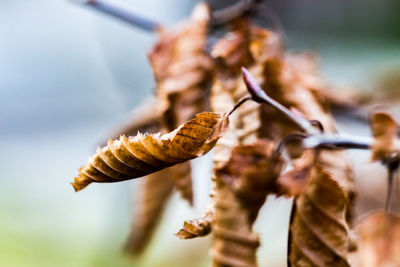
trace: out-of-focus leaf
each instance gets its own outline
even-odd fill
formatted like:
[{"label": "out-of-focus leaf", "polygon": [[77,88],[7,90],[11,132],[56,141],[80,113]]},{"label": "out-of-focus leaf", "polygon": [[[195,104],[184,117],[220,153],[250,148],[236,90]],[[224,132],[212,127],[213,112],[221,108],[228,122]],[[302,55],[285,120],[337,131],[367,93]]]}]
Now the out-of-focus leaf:
[{"label": "out-of-focus leaf", "polygon": [[216,169],[216,176],[221,184],[219,188],[216,203],[215,221],[213,225],[213,243],[211,254],[213,257],[214,266],[257,266],[256,254],[257,249],[260,244],[258,236],[252,232],[252,226],[258,214],[259,210],[264,203],[268,193],[275,191],[275,181],[281,170],[282,162],[274,157],[274,144],[270,142],[260,140],[255,143],[247,145],[239,145],[233,149],[229,161]]},{"label": "out-of-focus leaf", "polygon": [[[342,152],[338,151],[323,151],[316,157],[316,164],[311,170],[311,175],[305,191],[296,198],[293,206],[290,230],[288,264],[292,266],[348,266],[347,255],[349,228],[352,218],[352,201],[354,194],[354,188],[351,170]],[[310,54],[297,54],[287,53],[280,56],[272,57],[264,62],[264,82],[263,87],[269,96],[290,109],[295,108],[310,120],[318,120],[326,132],[335,133],[333,117],[328,113],[320,93],[325,85],[318,72],[314,56]],[[278,141],[297,130],[296,126],[288,120],[265,107],[263,111],[263,118],[270,123],[265,133],[272,139]],[[297,156],[298,152],[296,149],[294,154],[290,151],[291,156]],[[330,184],[332,188],[327,188],[325,184]],[[326,192],[325,196],[320,192]]]},{"label": "out-of-focus leaf", "polygon": [[[281,172],[283,165],[282,160],[275,155],[275,144],[270,141],[259,139],[254,144],[240,145],[235,147],[232,151],[229,161],[222,166],[216,169],[216,174],[224,184],[226,184],[241,202],[244,206],[248,206],[248,213],[256,216],[250,216],[250,221],[254,221],[259,209],[264,202],[267,193],[272,193],[276,192],[276,180]],[[256,205],[259,202],[260,206]]]},{"label": "out-of-focus leaf", "polygon": [[213,68],[213,63],[206,49],[208,34],[208,27],[210,20],[210,11],[208,6],[204,3],[199,3],[194,10],[191,19],[176,29],[162,29],[160,32],[160,39],[148,56],[152,65],[157,84],[156,94],[161,104],[157,108],[162,111],[161,120],[165,129],[169,131],[175,128],[182,123],[194,117],[195,114],[205,111],[208,107],[208,96]]},{"label": "out-of-focus leaf", "polygon": [[[241,107],[232,119],[231,140],[227,140],[228,134],[218,142],[214,156],[214,170],[213,174],[215,206],[214,220],[212,225],[213,241],[211,252],[214,266],[257,266],[256,256],[260,238],[252,231],[252,226],[257,216],[259,209],[263,204],[268,193],[276,190],[275,180],[280,172],[274,170],[280,169],[280,165],[270,153],[274,145],[267,141],[263,142],[259,139],[265,137],[263,129],[267,128],[268,120],[262,121],[261,106],[253,102],[248,102]],[[247,28],[238,28],[234,35],[243,37],[237,41],[230,44],[236,46],[236,48],[229,47],[230,34],[226,36],[226,43],[221,41],[219,49],[223,51],[234,51],[230,53],[219,53],[219,59],[223,66],[229,66],[229,71],[219,68],[220,78],[212,89],[212,94],[215,98],[223,96],[236,103],[249,94],[238,70],[236,62],[246,62],[251,73],[255,74],[258,81],[262,83],[262,60],[271,56],[279,51],[274,34],[248,25]],[[241,55],[250,55],[253,60],[249,61],[239,60]],[[212,98],[212,106],[216,106]],[[276,162],[275,169],[271,168]],[[239,40],[243,42],[240,46]]]},{"label": "out-of-focus leaf", "polygon": [[293,160],[292,164],[292,168],[281,176],[279,178],[277,182],[279,185],[279,194],[287,196],[295,196],[299,195],[303,193],[308,183],[309,178],[311,175],[312,168],[315,163],[316,155],[314,151],[310,150],[306,150],[300,158]]},{"label": "out-of-focus leaf", "polygon": [[[350,266],[347,259],[348,239],[348,227],[346,221],[346,212],[348,204],[348,200],[343,189],[335,179],[335,173],[332,173],[330,167],[326,168],[327,164],[332,164],[326,161],[320,162],[313,168],[310,179],[304,193],[297,198],[295,204],[295,208],[292,212],[290,227],[289,254],[289,262],[290,266]],[[330,160],[336,160],[332,156]]]},{"label": "out-of-focus leaf", "polygon": [[371,126],[372,134],[375,140],[372,149],[372,160],[382,160],[391,157],[394,153],[398,153],[400,150],[400,141],[398,137],[398,125],[392,116],[386,113],[382,112],[375,112],[371,117],[370,122]]},{"label": "out-of-focus leaf", "polygon": [[358,224],[356,228],[359,238],[358,251],[356,257],[356,266],[361,267],[389,267],[400,266],[400,216],[382,211],[376,211],[363,218]]},{"label": "out-of-focus leaf", "polygon": [[[162,125],[162,131],[167,132],[171,131],[183,123],[191,119],[198,113],[208,110],[209,92],[213,68],[213,63],[206,49],[208,34],[208,28],[210,20],[210,9],[208,5],[204,3],[198,3],[192,14],[191,19],[174,28],[164,28],[159,31],[160,35],[160,39],[149,54],[149,58],[152,65],[157,86],[156,90],[156,94],[158,101],[157,109],[160,114],[159,119]],[[185,164],[186,168],[182,168],[176,167],[175,184],[182,197],[187,200],[190,204],[193,204],[193,194],[190,164]]]},{"label": "out-of-focus leaf", "polygon": [[[149,113],[157,114],[157,119],[160,124],[162,133],[171,131],[183,123],[191,119],[198,113],[208,110],[208,97],[210,80],[213,64],[206,50],[206,46],[208,35],[208,26],[210,18],[210,9],[205,3],[199,3],[194,10],[191,19],[174,28],[164,28],[159,31],[159,39],[149,55],[156,82],[156,94],[158,103],[150,107],[156,110]],[[139,213],[131,231],[131,239],[133,250],[135,254],[135,247],[139,246],[138,253],[146,246],[157,224],[166,205],[167,194],[162,199],[158,198],[157,193],[170,191],[172,185],[167,182],[151,183],[153,190],[148,190],[149,183],[143,182],[142,199],[139,204]],[[172,180],[183,199],[187,200],[193,206],[193,194],[191,168],[190,162],[174,165],[163,173],[167,176],[158,179]],[[152,211],[145,218],[140,215],[147,210]],[[158,201],[153,200],[152,197],[157,197]],[[154,177],[148,177],[151,181]]]},{"label": "out-of-focus leaf", "polygon": [[[231,107],[236,103],[233,94],[238,84],[238,76],[241,65],[249,63],[249,51],[242,51],[247,48],[249,39],[248,24],[247,19],[237,19],[234,24],[237,29],[218,41],[211,53],[214,58],[218,63],[218,67],[216,70],[216,77],[211,89],[210,101],[211,107],[214,112],[224,111]],[[212,176],[213,186],[209,202],[202,217],[197,219],[185,221],[183,228],[176,235],[183,239],[187,239],[207,235],[211,231],[215,213],[215,203],[218,192],[218,179],[216,176],[214,168]],[[228,160],[231,150],[237,143],[237,138],[236,134],[233,130],[233,123],[230,128],[224,136],[217,142],[213,159],[214,167],[220,166]],[[237,116],[235,113],[231,115],[231,120],[235,121]],[[226,60],[226,56],[231,59]]]},{"label": "out-of-focus leaf", "polygon": [[150,240],[159,222],[168,199],[173,191],[174,185],[173,180],[171,179],[173,168],[168,168],[161,171],[148,175],[142,181],[142,186],[140,187],[139,198],[140,196],[138,203],[134,203],[137,210],[134,217],[133,227],[132,227],[125,245],[125,251],[130,254],[134,255],[138,255],[143,252]]},{"label": "out-of-focus leaf", "polygon": [[170,133],[162,135],[158,134],[138,134],[137,136],[128,138],[123,136],[118,140],[109,142],[108,146],[98,150],[96,154],[90,158],[88,164],[79,169],[79,175],[72,184],[77,192],[93,182],[118,182],[143,176],[191,159],[206,153],[215,146],[215,144],[225,130],[228,124],[228,116],[215,113],[208,112],[199,114],[193,119],[180,126],[179,128]]},{"label": "out-of-focus leaf", "polygon": [[193,205],[193,197],[192,180],[191,167],[190,162],[183,162],[185,163],[178,164],[171,167],[171,178],[173,181],[177,190],[180,192],[182,198],[188,201],[191,206]]},{"label": "out-of-focus leaf", "polygon": [[219,63],[219,68],[218,72],[227,72],[227,74],[234,75],[239,73],[241,67],[250,65],[254,60],[251,54],[249,49],[250,41],[250,21],[246,18],[237,18],[232,24],[233,31],[228,33],[215,44],[211,52],[211,56]]},{"label": "out-of-focus leaf", "polygon": [[182,229],[180,229],[176,235],[177,236],[181,239],[190,239],[201,236],[204,236],[210,233],[211,229],[211,226],[213,218],[213,213],[208,211],[203,215],[203,216],[197,219],[185,221]]}]

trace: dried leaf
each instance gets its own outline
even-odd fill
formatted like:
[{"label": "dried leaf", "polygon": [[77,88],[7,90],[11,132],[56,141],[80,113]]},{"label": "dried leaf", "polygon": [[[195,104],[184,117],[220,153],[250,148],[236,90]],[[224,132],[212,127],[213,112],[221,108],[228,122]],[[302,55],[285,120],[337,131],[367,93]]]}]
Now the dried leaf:
[{"label": "dried leaf", "polygon": [[[352,172],[342,152],[324,151],[317,156],[316,165],[311,171],[311,185],[307,185],[306,191],[297,198],[293,207],[290,231],[288,263],[292,266],[347,266],[348,226],[352,220],[352,209],[354,194]],[[326,111],[319,93],[324,84],[319,76],[313,55],[307,54],[287,54],[281,56],[271,57],[263,63],[264,84],[262,84],[268,95],[288,108],[295,108],[310,120],[318,120],[323,126],[326,132],[335,133],[333,117]],[[282,116],[278,116],[266,106],[263,110],[263,118],[270,123],[265,134],[274,140],[278,141],[297,130],[296,126]],[[335,195],[330,199],[324,200],[324,195],[319,192],[326,192],[327,197],[329,189]],[[330,189],[324,187],[328,183],[334,187]],[[312,216],[318,217],[318,221],[313,220]]]},{"label": "dried leaf", "polygon": [[357,266],[362,267],[378,267],[400,266],[400,216],[382,211],[377,211],[370,214],[360,221],[356,227],[359,237],[358,251],[356,259]]},{"label": "dried leaf", "polygon": [[[167,132],[171,131],[183,123],[191,119],[198,113],[208,110],[208,96],[213,67],[213,63],[206,49],[208,34],[208,28],[210,20],[210,8],[204,3],[199,3],[194,10],[191,19],[176,29],[162,29],[160,32],[160,39],[149,55],[152,65],[157,84],[156,94],[159,101],[158,109],[161,114],[159,118],[163,127],[163,132]],[[182,197],[193,204],[193,192],[190,165],[188,164],[186,169],[176,168],[176,186]]]},{"label": "dried leaf", "polygon": [[138,134],[137,136],[127,138],[123,136],[118,140],[109,142],[108,146],[98,150],[96,154],[90,158],[88,164],[79,169],[79,175],[72,184],[77,192],[93,182],[116,182],[135,178],[143,176],[191,159],[204,154],[214,147],[216,142],[225,130],[228,124],[228,116],[207,112],[196,115],[196,118],[182,125],[177,129],[170,133],[162,135],[158,134]]},{"label": "dried leaf", "polygon": [[197,219],[185,221],[184,224],[183,228],[179,230],[176,234],[180,239],[190,239],[202,236],[208,235],[211,231],[211,226],[213,218],[213,212],[208,211],[207,210],[203,216]]},{"label": "dried leaf", "polygon": [[204,3],[199,3],[195,8],[191,20],[182,25],[177,29],[163,29],[160,33],[160,39],[148,56],[153,67],[154,73],[157,83],[157,97],[160,101],[159,109],[161,109],[163,114],[161,119],[166,130],[170,131],[186,121],[192,118],[198,113],[202,112],[207,109],[208,103],[208,95],[213,68],[213,63],[206,50],[208,34],[208,27],[210,19],[210,11],[208,6]]},{"label": "dried leaf", "polygon": [[[215,212],[212,226],[213,236],[212,253],[214,266],[256,266],[256,252],[259,245],[259,238],[252,231],[252,225],[260,208],[264,201],[267,193],[266,188],[259,188],[261,194],[249,194],[253,184],[245,178],[247,174],[239,172],[243,167],[242,163],[232,165],[230,172],[237,172],[237,179],[227,179],[220,170],[224,166],[228,166],[227,162],[236,144],[245,144],[254,145],[258,139],[264,137],[262,129],[269,122],[261,120],[260,106],[252,102],[246,102],[231,119],[232,128],[217,144],[214,155],[214,167],[213,174],[214,190],[212,194],[215,207]],[[215,101],[223,99],[225,103],[236,102],[249,94],[238,70],[245,64],[250,64],[249,69],[252,73],[261,73],[261,67],[257,60],[246,61],[246,57],[253,58],[250,47],[254,40],[252,40],[252,27],[248,24],[244,24],[247,28],[238,28],[233,36],[232,33],[219,41],[216,46],[221,53],[214,52],[214,56],[218,55],[218,59],[222,62],[218,71],[218,79],[212,88],[211,106],[218,110],[221,101]],[[256,36],[262,38],[263,44],[271,44],[269,39],[270,35],[265,31]],[[257,150],[252,150],[247,157],[257,157]],[[258,48],[254,46],[253,50],[259,53]],[[272,172],[264,178],[274,176]],[[252,195],[256,199],[250,199]],[[258,178],[253,181],[260,181]],[[234,42],[229,42],[232,38]]]},{"label": "dried leaf", "polygon": [[[243,206],[247,206],[247,211],[249,214],[256,213],[264,202],[267,193],[272,193],[276,192],[276,180],[281,172],[283,165],[282,160],[275,155],[275,143],[264,139],[258,139],[255,143],[246,145],[239,145],[233,148],[229,161],[220,167],[216,168],[216,174],[223,183],[226,184],[241,202]],[[254,222],[256,216],[250,216],[250,222]],[[257,204],[261,204],[259,207]]]},{"label": "dried leaf", "polygon": [[[315,60],[311,54],[291,54],[289,53],[284,55],[270,58],[263,63],[263,74],[265,83],[260,85],[266,90],[268,95],[289,109],[294,108],[304,114],[307,119],[312,120],[318,120],[327,132],[335,132],[335,130],[332,116],[325,111],[324,104],[321,100],[322,98],[319,93],[324,86],[324,84],[318,74]],[[283,116],[279,115],[267,107],[263,107],[263,117],[270,122],[269,134],[271,139],[279,140],[299,129],[294,124]]]},{"label": "dried leaf", "polygon": [[[289,266],[349,266],[347,260],[348,238],[348,228],[346,220],[346,212],[348,204],[348,200],[344,190],[335,179],[337,170],[336,166],[328,167],[335,162],[325,161],[320,161],[312,170],[310,180],[305,192],[296,199],[292,213],[290,227],[289,248],[288,252],[289,256],[288,260]],[[330,160],[336,160],[332,156]]]},{"label": "dried leaf", "polygon": [[308,183],[309,178],[311,174],[312,169],[315,163],[316,155],[314,151],[310,150],[306,150],[300,158],[293,160],[292,165],[292,169],[283,174],[279,178],[277,182],[279,185],[279,194],[287,196],[295,196],[299,195],[303,193]]},{"label": "dried leaf", "polygon": [[228,130],[218,141],[214,149],[214,157],[213,155],[214,168],[212,173],[212,177],[213,187],[211,192],[209,201],[202,217],[196,219],[190,220],[185,221],[182,229],[180,229],[176,235],[182,239],[190,239],[207,235],[211,232],[214,219],[215,211],[215,205],[216,199],[218,192],[218,179],[215,173],[215,166],[220,166],[224,164],[229,158],[231,148],[237,144],[237,138],[232,130]]},{"label": "dried leaf", "polygon": [[[217,191],[217,179],[215,175],[215,170],[213,170],[212,178],[213,184],[213,188],[210,195],[210,199],[203,216],[197,219],[185,221],[182,229],[177,234],[177,236],[183,239],[188,239],[206,235],[210,233],[215,210],[215,202]],[[220,77],[215,80],[211,90],[211,107],[215,112],[224,111],[235,105],[233,97],[231,95],[237,85],[238,78],[234,77],[230,77],[231,73],[226,77],[225,68],[222,72],[218,72],[216,76]],[[237,144],[237,139],[231,128],[216,144],[214,156],[213,155],[214,166],[219,166],[229,159],[230,150]],[[236,62],[237,61],[241,62],[247,59],[241,58],[246,55],[242,53],[236,48],[243,47],[243,42],[247,42],[242,38],[238,38],[244,35],[240,34],[234,37],[235,41],[231,42],[222,41],[226,45],[231,47],[225,51],[229,54],[234,54],[235,61],[230,61],[230,63],[240,70],[240,63]],[[224,60],[221,53],[225,53],[220,44],[221,48],[215,49],[212,55],[220,60]],[[236,115],[235,113],[231,115],[230,120],[235,120]],[[233,38],[231,34],[227,39]],[[239,56],[235,54],[238,50]]]},{"label": "dried leaf", "polygon": [[180,193],[182,198],[188,201],[190,205],[193,205],[193,197],[192,180],[191,167],[190,162],[183,162],[185,163],[178,164],[172,167],[171,168],[171,178],[174,182],[176,188]]},{"label": "dried leaf", "polygon": [[214,266],[256,266],[256,252],[259,245],[259,237],[252,232],[252,226],[258,214],[259,210],[264,203],[268,193],[275,191],[275,181],[279,174],[282,166],[281,162],[274,157],[274,144],[270,142],[260,140],[255,143],[250,145],[241,145],[234,148],[228,162],[222,166],[216,169],[216,176],[220,181],[216,203],[215,222],[213,225],[213,243],[211,254],[213,257]]},{"label": "dried leaf", "polygon": [[154,231],[159,223],[168,199],[173,192],[174,184],[170,178],[172,174],[172,168],[168,168],[149,175],[142,180],[142,185],[140,189],[138,205],[134,205],[137,207],[134,218],[135,218],[134,222],[125,245],[125,251],[130,254],[135,255],[140,255],[147,246],[151,238]]},{"label": "dried leaf", "polygon": [[240,73],[240,69],[241,67],[250,65],[254,60],[251,54],[249,49],[250,41],[250,23],[248,19],[242,17],[235,20],[232,24],[233,31],[228,33],[215,44],[211,52],[211,56],[219,63],[219,67],[218,71],[224,73],[222,74],[236,75]]},{"label": "dried leaf", "polygon": [[371,128],[373,136],[375,141],[372,147],[372,160],[383,160],[389,158],[400,151],[400,141],[398,137],[398,125],[392,116],[386,113],[382,112],[375,112],[371,117]]}]

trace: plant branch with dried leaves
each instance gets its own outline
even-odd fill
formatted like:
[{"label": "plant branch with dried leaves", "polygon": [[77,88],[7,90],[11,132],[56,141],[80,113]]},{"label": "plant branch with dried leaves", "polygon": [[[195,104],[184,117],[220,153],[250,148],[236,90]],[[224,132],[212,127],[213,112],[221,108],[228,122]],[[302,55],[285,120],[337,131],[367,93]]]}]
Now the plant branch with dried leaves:
[{"label": "plant branch with dried leaves", "polygon": [[[381,162],[388,170],[388,187],[385,213],[372,216],[355,228],[360,235],[358,261],[363,266],[368,266],[362,256],[371,253],[375,266],[399,262],[393,253],[400,246],[386,235],[392,226],[397,236],[399,222],[397,215],[400,195],[395,185],[399,175],[400,142],[397,122],[385,112],[376,112],[370,118],[373,137],[367,138],[336,132],[334,118],[325,106],[343,101],[330,97],[313,56],[309,54],[297,54],[285,51],[281,35],[253,24],[249,15],[256,7],[256,1],[242,1],[224,10],[212,12],[206,4],[197,5],[191,18],[177,27],[166,27],[101,1],[87,1],[89,5],[159,34],[159,40],[149,54],[156,84],[156,93],[152,101],[158,107],[156,112],[150,113],[145,104],[135,114],[143,114],[114,134],[115,138],[99,149],[80,170],[72,185],[77,192],[92,183],[120,182],[144,176],[137,218],[141,218],[133,226],[126,245],[127,252],[139,255],[146,247],[174,188],[192,205],[193,199],[190,160],[207,153],[213,148],[212,192],[202,217],[185,221],[177,236],[182,239],[190,239],[212,234],[211,256],[213,266],[257,266],[257,251],[261,241],[252,228],[259,212],[269,195],[282,196],[294,199],[288,231],[288,248],[287,261],[289,266],[351,266],[349,252],[353,246],[354,207],[355,191],[352,171],[343,149],[368,149],[372,151],[372,159]],[[225,34],[209,49],[209,40],[213,38],[210,30],[217,25],[225,25]],[[381,221],[381,228],[368,226]],[[134,135],[138,131],[149,131]]]}]

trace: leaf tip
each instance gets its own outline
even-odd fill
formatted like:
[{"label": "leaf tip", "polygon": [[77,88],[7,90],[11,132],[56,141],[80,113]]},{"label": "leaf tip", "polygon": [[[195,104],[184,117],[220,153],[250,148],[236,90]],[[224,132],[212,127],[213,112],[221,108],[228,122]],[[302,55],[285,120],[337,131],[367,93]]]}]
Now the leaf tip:
[{"label": "leaf tip", "polygon": [[[77,177],[75,177],[73,182],[71,182],[72,187],[74,188],[75,192],[78,192],[87,187],[92,181],[85,176],[81,174]],[[80,168],[79,171],[80,172],[82,168]]]},{"label": "leaf tip", "polygon": [[180,229],[177,233],[173,234],[176,236],[180,239],[182,240],[191,239],[195,237],[194,235],[188,232],[183,229]]}]

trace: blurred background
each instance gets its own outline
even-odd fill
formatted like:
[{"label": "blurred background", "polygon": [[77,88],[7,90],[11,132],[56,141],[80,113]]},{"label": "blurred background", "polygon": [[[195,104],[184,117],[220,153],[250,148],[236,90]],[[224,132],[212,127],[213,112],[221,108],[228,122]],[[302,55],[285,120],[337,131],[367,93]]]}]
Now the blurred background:
[{"label": "blurred background", "polygon": [[[129,230],[138,180],[106,185],[95,184],[76,195],[70,184],[78,169],[95,150],[96,146],[127,118],[130,110],[153,91],[154,83],[147,56],[156,36],[99,13],[64,0],[0,0],[0,147],[2,151],[0,157],[0,266],[207,266],[209,238],[181,242],[173,235],[180,227],[184,219],[199,216],[207,200],[210,188],[211,154],[194,161],[195,207],[191,209],[175,195],[154,238],[150,247],[142,258],[131,260],[122,254],[121,249]],[[286,34],[287,48],[295,50],[310,50],[320,55],[321,71],[328,82],[345,88],[349,86],[358,90],[400,90],[400,2],[396,0],[341,0],[337,1],[285,0],[265,1],[278,17]],[[283,199],[270,199],[261,212],[256,228],[263,238],[260,253],[261,266],[285,266],[287,229],[291,201]],[[382,207],[385,185],[385,171],[376,164],[369,164],[369,152],[350,152],[357,176],[357,188],[360,192],[359,214],[373,208]],[[187,17],[197,1],[179,0],[120,0],[143,14],[167,24],[173,24]],[[368,126],[340,117],[339,128],[353,133],[368,134]],[[232,1],[211,1],[217,7],[225,6]]]}]

